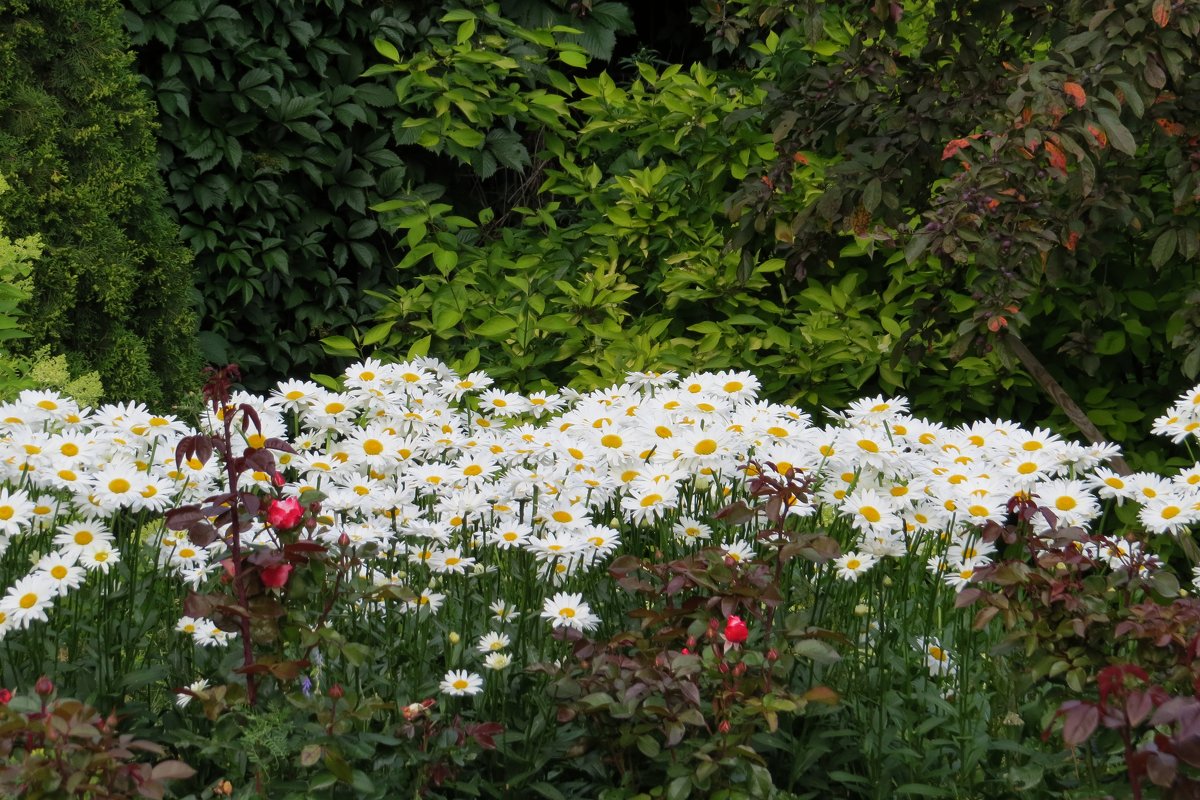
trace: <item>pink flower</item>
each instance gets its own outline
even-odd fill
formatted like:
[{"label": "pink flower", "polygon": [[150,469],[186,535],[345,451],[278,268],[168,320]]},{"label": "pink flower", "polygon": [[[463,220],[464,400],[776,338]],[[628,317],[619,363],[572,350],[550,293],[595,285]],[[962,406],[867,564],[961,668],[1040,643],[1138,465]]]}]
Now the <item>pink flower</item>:
[{"label": "pink flower", "polygon": [[279,588],[285,585],[293,568],[291,564],[286,563],[263,567],[260,571],[260,575],[263,585],[269,588]]},{"label": "pink flower", "polygon": [[286,530],[296,527],[303,516],[303,508],[297,498],[289,498],[282,500],[272,500],[267,512],[267,520],[270,525],[281,530]]},{"label": "pink flower", "polygon": [[740,617],[732,614],[727,620],[724,632],[724,637],[727,642],[738,644],[746,641],[748,637],[748,628]]},{"label": "pink flower", "polygon": [[0,705],[7,705],[11,700],[13,696],[12,691],[6,688],[0,688]]}]

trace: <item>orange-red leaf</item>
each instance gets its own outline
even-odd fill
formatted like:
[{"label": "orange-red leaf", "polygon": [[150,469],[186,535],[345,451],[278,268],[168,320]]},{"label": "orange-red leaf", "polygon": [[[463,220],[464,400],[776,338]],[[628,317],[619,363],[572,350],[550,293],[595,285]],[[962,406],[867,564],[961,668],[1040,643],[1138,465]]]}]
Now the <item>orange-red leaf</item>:
[{"label": "orange-red leaf", "polygon": [[1185,125],[1165,118],[1158,118],[1155,123],[1168,135],[1173,137],[1182,135],[1185,131]]},{"label": "orange-red leaf", "polygon": [[1086,104],[1087,96],[1085,91],[1079,83],[1073,82],[1065,82],[1063,85],[1063,90],[1066,95],[1071,98],[1076,108],[1081,108]]},{"label": "orange-red leaf", "polygon": [[1065,154],[1059,146],[1052,142],[1047,141],[1044,145],[1046,151],[1049,156],[1051,166],[1060,170],[1066,173],[1067,162]]},{"label": "orange-red leaf", "polygon": [[1152,17],[1155,23],[1161,28],[1166,27],[1170,22],[1171,0],[1155,0],[1152,10]]},{"label": "orange-red leaf", "polygon": [[958,138],[950,141],[945,147],[943,151],[942,160],[946,160],[954,156],[961,150],[969,145],[969,140],[966,138]]},{"label": "orange-red leaf", "polygon": [[1092,125],[1088,125],[1087,128],[1090,133],[1101,148],[1106,147],[1108,143],[1107,134],[1103,129]]}]

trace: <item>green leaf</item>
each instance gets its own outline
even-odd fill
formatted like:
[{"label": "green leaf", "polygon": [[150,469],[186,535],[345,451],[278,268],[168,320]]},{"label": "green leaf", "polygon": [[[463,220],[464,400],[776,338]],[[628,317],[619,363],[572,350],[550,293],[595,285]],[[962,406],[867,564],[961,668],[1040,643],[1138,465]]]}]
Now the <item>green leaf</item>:
[{"label": "green leaf", "polygon": [[451,307],[443,307],[435,311],[433,319],[435,330],[440,334],[448,331],[454,328],[462,318],[462,313],[456,309]]},{"label": "green leaf", "polygon": [[590,60],[584,52],[578,51],[564,51],[559,54],[559,60],[568,65],[579,68],[585,68]]},{"label": "green leaf", "polygon": [[881,180],[876,177],[871,180],[867,185],[862,196],[862,204],[866,211],[871,212],[877,207],[880,201],[882,193],[882,187]]},{"label": "green leaf", "polygon": [[394,321],[388,321],[373,326],[363,337],[361,341],[361,345],[373,345],[385,339],[390,333],[394,325]]},{"label": "green leaf", "polygon": [[1099,108],[1096,112],[1096,117],[1107,133],[1110,141],[1117,150],[1131,156],[1135,155],[1137,150],[1137,143],[1130,131],[1123,125],[1115,112],[1107,108]]},{"label": "green leaf", "polygon": [[471,18],[464,21],[459,27],[457,34],[456,40],[458,44],[463,44],[470,40],[476,31],[477,23],[475,18]]},{"label": "green leaf", "polygon": [[1178,235],[1176,229],[1170,228],[1159,235],[1153,246],[1150,256],[1150,262],[1155,268],[1160,268],[1167,263],[1175,253],[1177,247]]},{"label": "green leaf", "polygon": [[1098,341],[1095,347],[1095,352],[1101,355],[1113,355],[1122,352],[1125,348],[1126,341],[1125,332],[1122,330],[1112,330],[1103,334]]},{"label": "green leaf", "polygon": [[657,740],[653,736],[646,734],[639,736],[636,742],[639,751],[648,758],[652,759],[657,758],[661,751],[661,748]]},{"label": "green leaf", "polygon": [[394,62],[400,62],[401,58],[398,50],[392,43],[380,38],[376,38],[373,42],[376,51],[386,58]]},{"label": "green leaf", "polygon": [[927,797],[946,797],[951,796],[950,792],[945,789],[923,784],[908,783],[897,787],[895,791],[896,795],[909,796],[915,795]]},{"label": "green leaf", "polygon": [[475,149],[480,147],[484,143],[485,139],[484,134],[469,128],[458,127],[451,130],[446,135],[452,140],[463,147],[470,149]]},{"label": "green leaf", "polygon": [[666,800],[684,800],[691,795],[692,788],[692,784],[690,776],[685,776],[675,777],[668,786],[666,796]]},{"label": "green leaf", "polygon": [[357,348],[353,341],[344,336],[337,335],[324,338],[320,340],[326,351],[331,354],[338,355],[357,355]]},{"label": "green leaf", "polygon": [[516,328],[517,322],[510,318],[503,316],[496,316],[485,322],[471,331],[472,334],[483,337],[492,338],[508,332]]}]

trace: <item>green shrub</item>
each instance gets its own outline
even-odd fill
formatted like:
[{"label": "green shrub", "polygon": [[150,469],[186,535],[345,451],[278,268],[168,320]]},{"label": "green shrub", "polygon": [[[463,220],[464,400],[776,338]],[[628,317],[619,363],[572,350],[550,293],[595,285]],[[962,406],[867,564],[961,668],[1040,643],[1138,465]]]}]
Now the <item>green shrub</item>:
[{"label": "green shrub", "polygon": [[0,169],[14,179],[15,189],[0,198],[0,214],[17,236],[39,231],[45,249],[32,274],[33,284],[25,324],[31,336],[20,343],[26,356],[43,347],[65,354],[75,372],[97,368],[111,399],[175,400],[198,380],[190,267],[187,251],[177,243],[178,229],[163,210],[163,189],[155,167],[152,107],[138,84],[120,25],[118,5],[70,0],[41,2],[0,2]]},{"label": "green shrub", "polygon": [[[396,105],[393,79],[359,79],[375,57],[370,41],[379,37],[396,51],[417,51],[427,37],[446,35],[436,20],[453,4],[366,4],[359,0],[322,2],[179,3],[168,0],[128,0],[126,22],[140,52],[139,67],[152,86],[162,113],[161,164],[185,238],[195,253],[204,298],[201,343],[208,360],[243,364],[250,384],[265,387],[275,378],[333,368],[317,340],[367,320],[375,305],[367,293],[393,284],[394,238],[380,229],[371,206],[397,195],[408,181],[455,183],[456,173],[412,143],[409,109]],[[577,47],[605,57],[613,49],[615,29],[628,25],[628,12],[618,3],[595,3],[582,23]],[[502,164],[514,165],[518,145],[509,137],[490,140],[479,152],[476,172],[462,177],[461,194],[468,196]],[[562,3],[510,2],[507,10],[515,18],[551,23],[572,19]],[[251,312],[258,323],[251,331],[241,321]]]}]

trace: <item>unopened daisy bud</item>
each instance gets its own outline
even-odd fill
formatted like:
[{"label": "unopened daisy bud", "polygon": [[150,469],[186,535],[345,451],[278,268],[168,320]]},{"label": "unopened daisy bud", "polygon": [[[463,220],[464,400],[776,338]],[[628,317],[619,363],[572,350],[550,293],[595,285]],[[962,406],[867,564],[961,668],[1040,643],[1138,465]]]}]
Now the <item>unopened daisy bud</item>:
[{"label": "unopened daisy bud", "polygon": [[448,634],[448,639],[451,645],[457,645],[461,640],[460,635],[456,632],[453,631]]},{"label": "unopened daisy bud", "polygon": [[864,603],[860,603],[855,606],[854,611],[855,616],[864,616],[868,614],[870,610],[869,606]]},{"label": "unopened daisy bud", "polygon": [[884,576],[882,582],[885,587],[890,587],[894,584],[890,576]]}]

